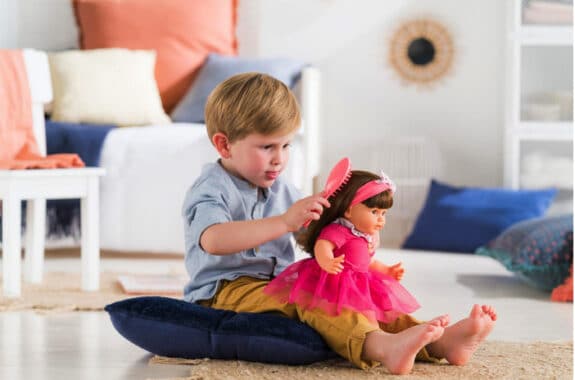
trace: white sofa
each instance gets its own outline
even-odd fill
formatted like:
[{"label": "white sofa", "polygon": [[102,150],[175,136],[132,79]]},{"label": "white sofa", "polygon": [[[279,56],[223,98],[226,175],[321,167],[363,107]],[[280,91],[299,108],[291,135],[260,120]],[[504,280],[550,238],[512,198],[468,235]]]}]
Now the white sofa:
[{"label": "white sofa", "polygon": [[[205,163],[213,162],[217,157],[202,124],[173,123],[166,125],[155,125],[114,129],[106,136],[101,153],[100,166],[106,169],[106,176],[101,180],[100,193],[100,213],[101,249],[128,252],[184,253],[183,224],[180,212],[184,194],[197,176]],[[311,193],[314,179],[319,174],[319,85],[320,75],[317,69],[309,67],[302,70],[301,79],[294,89],[300,103],[303,118],[302,127],[294,142],[289,168],[284,173],[306,194]],[[44,105],[52,99],[52,92],[46,55],[40,51],[39,54],[28,54],[27,64],[32,94],[42,94],[33,98],[35,132],[40,145],[45,145]],[[48,240],[47,248],[65,247],[78,242],[68,239]]]}]

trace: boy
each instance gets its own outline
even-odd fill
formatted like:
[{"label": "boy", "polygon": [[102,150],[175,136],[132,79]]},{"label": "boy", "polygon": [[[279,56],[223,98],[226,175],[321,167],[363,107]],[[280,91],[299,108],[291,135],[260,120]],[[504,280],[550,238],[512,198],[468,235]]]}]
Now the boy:
[{"label": "boy", "polygon": [[262,292],[268,282],[295,259],[290,237],[309,219],[317,219],[329,202],[318,194],[299,199],[297,191],[279,176],[288,163],[290,142],[300,123],[300,114],[295,97],[283,83],[265,74],[246,73],[231,77],[216,87],[208,99],[205,112],[208,135],[220,156],[218,163],[208,164],[186,195],[183,207],[186,247],[186,268],[191,278],[185,289],[185,299],[205,306],[242,312],[278,312],[288,317],[299,319],[318,331],[333,350],[360,368],[368,368],[381,363],[392,373],[403,374],[411,371],[415,358],[430,360],[445,358],[452,364],[465,364],[478,345],[492,329],[496,314],[491,307],[475,305],[469,317],[448,328],[448,315],[443,315],[423,324],[406,315],[389,324],[377,326],[358,313],[344,311],[336,316],[327,315],[320,310],[302,310],[294,304],[281,304]]}]

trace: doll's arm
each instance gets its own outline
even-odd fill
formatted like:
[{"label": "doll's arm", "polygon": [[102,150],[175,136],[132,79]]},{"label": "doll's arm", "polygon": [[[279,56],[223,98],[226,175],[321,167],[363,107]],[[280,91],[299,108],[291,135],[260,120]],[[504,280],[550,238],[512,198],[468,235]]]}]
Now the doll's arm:
[{"label": "doll's arm", "polygon": [[331,274],[335,274],[340,273],[343,269],[344,254],[339,256],[334,258],[333,251],[335,245],[328,240],[318,239],[314,246],[314,256],[320,267],[328,273]]},{"label": "doll's arm", "polygon": [[394,278],[398,281],[402,279],[404,274],[404,270],[403,266],[401,262],[395,264],[391,266],[388,266],[373,258],[369,267],[371,269],[390,276]]}]

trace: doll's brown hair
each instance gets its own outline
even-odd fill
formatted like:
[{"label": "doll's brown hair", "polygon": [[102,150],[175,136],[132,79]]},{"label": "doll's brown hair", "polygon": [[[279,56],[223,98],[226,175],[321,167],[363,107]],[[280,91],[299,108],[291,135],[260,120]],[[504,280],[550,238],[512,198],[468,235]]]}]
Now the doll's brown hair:
[{"label": "doll's brown hair", "polygon": [[[380,176],[367,171],[353,170],[349,181],[333,195],[328,199],[332,207],[324,209],[320,219],[312,221],[306,230],[298,234],[296,241],[301,248],[313,256],[313,252],[316,241],[322,229],[336,219],[343,216],[358,189],[367,182],[380,179]],[[391,208],[393,204],[393,196],[391,190],[387,190],[361,202],[368,207],[372,207],[386,209]]]}]

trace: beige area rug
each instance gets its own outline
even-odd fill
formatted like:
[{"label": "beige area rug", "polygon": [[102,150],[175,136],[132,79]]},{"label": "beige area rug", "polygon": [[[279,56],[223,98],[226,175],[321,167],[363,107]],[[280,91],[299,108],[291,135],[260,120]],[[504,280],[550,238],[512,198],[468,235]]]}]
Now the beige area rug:
[{"label": "beige area rug", "polygon": [[22,284],[22,298],[6,298],[0,292],[0,311],[31,310],[42,312],[81,311],[94,311],[103,310],[106,305],[123,299],[135,297],[134,295],[124,293],[117,280],[120,273],[100,273],[100,291],[86,292],[81,290],[81,277],[78,273],[62,272],[48,272],[44,274],[43,283],[34,285],[24,282]]},{"label": "beige area rug", "polygon": [[190,360],[154,356],[149,362],[153,364],[181,364],[190,366],[190,376],[180,380],[237,379],[262,380],[293,379],[301,380],[322,379],[328,380],[343,379],[347,380],[360,379],[390,378],[406,380],[417,379],[540,379],[573,380],[573,343],[550,343],[546,342],[526,343],[518,343],[487,341],[481,346],[467,365],[459,367],[446,364],[416,363],[410,375],[393,376],[380,366],[367,371],[359,370],[343,360],[332,360],[305,366],[296,366],[276,365],[238,361],[229,361],[205,359]]}]

